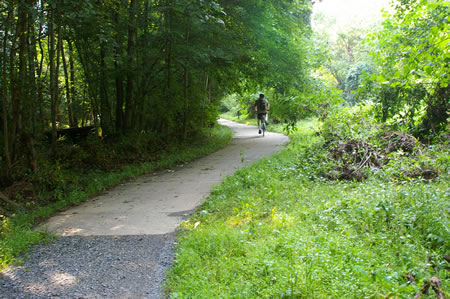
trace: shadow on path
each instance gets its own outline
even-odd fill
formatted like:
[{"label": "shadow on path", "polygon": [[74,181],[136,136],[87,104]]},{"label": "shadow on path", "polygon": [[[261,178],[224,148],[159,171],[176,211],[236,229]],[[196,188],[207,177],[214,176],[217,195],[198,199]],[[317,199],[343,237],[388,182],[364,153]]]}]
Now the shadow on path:
[{"label": "shadow on path", "polygon": [[173,258],[173,245],[175,241],[174,233],[164,235],[108,236],[83,237],[79,236],[59,237],[52,243],[48,245],[40,245],[35,247],[23,266],[16,267],[0,275],[0,298],[160,298],[160,286],[165,278],[165,272],[172,262]]}]

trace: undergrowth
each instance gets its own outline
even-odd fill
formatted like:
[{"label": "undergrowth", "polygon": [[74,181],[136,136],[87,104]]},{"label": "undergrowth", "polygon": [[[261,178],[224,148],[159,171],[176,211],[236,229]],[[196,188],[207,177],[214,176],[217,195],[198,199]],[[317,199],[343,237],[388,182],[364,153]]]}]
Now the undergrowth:
[{"label": "undergrowth", "polygon": [[[416,297],[434,298],[438,295],[449,297],[449,213],[450,207],[448,186],[449,144],[439,144],[422,148],[419,155],[407,155],[402,149],[394,150],[388,163],[379,168],[367,166],[367,179],[359,181],[328,178],[325,174],[341,162],[330,158],[330,140],[323,131],[328,130],[347,138],[356,138],[363,126],[370,127],[360,114],[362,123],[349,128],[340,122],[322,124],[322,134],[306,128],[306,123],[300,124],[288,147],[272,157],[264,159],[226,179],[199,208],[197,213],[181,225],[179,243],[176,252],[176,261],[171,270],[167,284],[167,293],[170,298],[406,298]],[[421,167],[421,162],[439,170],[439,176],[428,179],[422,176],[408,176],[404,172],[408,169]],[[371,136],[376,136],[379,131],[375,130]]]},{"label": "undergrowth", "polygon": [[[9,211],[9,216],[0,215],[0,271],[14,262],[20,262],[19,255],[28,249],[31,245],[48,240],[52,237],[45,233],[33,231],[33,227],[38,223],[59,211],[87,200],[92,196],[125,181],[147,173],[190,161],[213,152],[227,145],[231,139],[232,133],[230,129],[222,126],[217,126],[185,144],[171,145],[155,154],[147,145],[131,140],[124,140],[115,148],[94,140],[89,143],[88,149],[75,149],[70,153],[60,153],[60,159],[50,162],[40,161],[40,173],[33,176],[26,181],[13,184],[8,192],[18,205],[3,206],[3,211]],[[118,147],[124,147],[128,154],[119,161],[114,159],[112,151],[117,150]],[[90,155],[85,151],[92,151],[96,155]],[[19,188],[21,192],[12,193]],[[77,147],[75,144],[68,147]]]}]

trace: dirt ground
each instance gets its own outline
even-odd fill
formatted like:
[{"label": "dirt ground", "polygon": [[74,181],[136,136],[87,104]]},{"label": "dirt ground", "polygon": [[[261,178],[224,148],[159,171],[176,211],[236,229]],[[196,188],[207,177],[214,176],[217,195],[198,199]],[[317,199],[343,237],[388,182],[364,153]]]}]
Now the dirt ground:
[{"label": "dirt ground", "polygon": [[235,135],[230,145],[218,152],[184,165],[179,165],[171,169],[141,177],[135,180],[116,187],[81,205],[57,214],[37,229],[55,233],[59,236],[51,243],[38,245],[27,254],[22,265],[13,267],[0,275],[0,298],[164,298],[162,291],[166,271],[174,259],[175,231],[181,222],[189,216],[199,204],[207,198],[212,187],[239,168],[261,158],[277,151],[288,142],[288,138],[280,134],[268,133],[264,138],[259,135],[256,128],[220,119],[220,123],[232,128]]}]

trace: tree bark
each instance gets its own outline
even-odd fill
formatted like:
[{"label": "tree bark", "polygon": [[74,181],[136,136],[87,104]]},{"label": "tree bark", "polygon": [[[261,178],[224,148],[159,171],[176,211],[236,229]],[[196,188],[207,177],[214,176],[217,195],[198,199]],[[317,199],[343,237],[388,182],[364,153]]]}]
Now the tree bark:
[{"label": "tree bark", "polygon": [[130,0],[129,11],[128,42],[128,62],[127,79],[126,88],[125,119],[124,121],[126,130],[130,130],[132,125],[132,113],[135,108],[135,103],[133,98],[134,86],[134,82],[135,50],[136,35],[137,33],[136,24],[137,0]]},{"label": "tree bark", "polygon": [[[39,129],[42,130],[46,127],[44,116],[44,108],[43,110],[44,102],[44,95],[43,97],[44,90],[42,72],[43,74],[44,53],[44,49],[42,44],[43,30],[43,26],[42,23],[39,27],[38,46],[39,44],[40,53],[40,57],[39,66],[37,70],[37,88],[39,107]],[[44,10],[44,6],[42,6],[42,10]]]},{"label": "tree bark", "polygon": [[61,59],[62,57],[64,75],[65,81],[65,86],[67,105],[68,119],[69,123],[69,127],[73,128],[74,127],[73,114],[72,110],[71,89],[69,75],[66,59],[65,57],[64,44],[65,43],[61,42]]},{"label": "tree bark", "polygon": [[55,20],[55,9],[48,5],[48,27],[49,49],[49,54],[50,76],[50,88],[51,108],[52,142],[52,151],[55,151],[57,135],[56,118],[56,106],[58,94],[57,87],[58,89],[58,83],[57,81],[58,77],[56,71],[56,60],[55,56],[56,48],[56,43],[54,30]]},{"label": "tree bark", "polygon": [[16,100],[15,111],[13,111],[14,118],[17,123],[17,130],[16,137],[17,143],[20,143],[20,141],[24,132],[23,123],[24,104],[28,95],[27,72],[27,55],[28,57],[27,44],[28,39],[27,24],[28,18],[26,6],[27,4],[25,0],[22,0],[19,5],[18,24],[19,48],[19,73],[17,85],[18,89],[18,96]]},{"label": "tree bark", "polygon": [[4,29],[5,30],[3,42],[3,46],[2,64],[2,82],[1,86],[2,102],[2,109],[3,127],[4,151],[7,169],[8,173],[11,168],[11,159],[9,149],[9,134],[8,129],[7,96],[7,66],[6,68],[7,60],[7,46],[8,36],[9,30],[8,25],[12,15],[12,9],[9,9]]},{"label": "tree bark", "polygon": [[[41,34],[35,31],[35,20],[33,14],[34,13],[30,13],[28,19],[28,64],[29,72],[28,70],[29,93],[29,97],[26,104],[27,108],[25,118],[30,121],[28,129],[32,136],[34,136],[41,132],[40,127],[36,125],[38,123],[36,118],[37,116],[35,105],[36,105],[36,99],[38,99],[38,89],[36,79],[36,62],[38,61],[37,56],[37,34]],[[34,0],[29,0],[31,5],[33,9],[37,10],[34,4]]]},{"label": "tree bark", "polygon": [[56,48],[57,46],[56,57],[56,62],[55,77],[54,77],[56,89],[56,98],[55,96],[56,104],[55,110],[56,112],[56,118],[58,123],[61,124],[62,122],[61,104],[61,100],[59,90],[59,76],[61,64],[61,49],[63,40],[62,37],[61,14],[60,8],[60,4],[58,3],[57,2],[56,11],[55,23],[57,27],[56,35],[57,41]]},{"label": "tree bark", "polygon": [[[183,83],[184,92],[183,95],[184,100],[183,115],[183,140],[185,141],[187,140],[188,124],[188,104],[189,106],[188,99],[189,77],[188,61],[188,57],[186,55],[185,59],[183,71],[183,78],[184,76]],[[185,45],[187,49],[189,45],[189,37],[190,33],[189,30],[189,26],[187,23],[185,31]],[[189,22],[188,18],[186,22]]]},{"label": "tree bark", "polygon": [[[28,59],[28,69],[25,70],[24,78],[27,88],[24,87],[25,96],[23,103],[23,110],[24,138],[24,142],[28,150],[27,154],[29,163],[29,165],[33,171],[33,173],[37,173],[37,160],[34,137],[37,133],[35,124],[36,124],[34,104],[34,100],[37,98],[36,87],[36,75],[35,68],[36,70],[35,62],[37,57],[36,48],[36,35],[34,25],[34,20],[33,13],[28,13],[27,20],[27,35],[26,50],[25,52]],[[27,0],[29,7],[35,9],[34,4],[34,0]]]},{"label": "tree bark", "polygon": [[100,107],[101,119],[102,135],[106,136],[111,133],[111,111],[109,103],[108,95],[107,90],[107,81],[105,73],[106,67],[105,61],[106,53],[103,41],[100,46],[100,84],[99,88],[100,98]]},{"label": "tree bark", "polygon": [[[165,14],[166,28],[165,27],[167,39],[166,43],[166,49],[167,79],[167,83],[166,100],[167,110],[171,112],[172,106],[171,108],[172,92],[172,53],[173,49],[172,49],[171,24],[171,0],[166,0],[166,10]],[[168,140],[171,134],[171,129],[167,118],[163,120],[164,127],[162,133],[166,133],[166,138],[168,142]]]},{"label": "tree bark", "polygon": [[13,39],[11,43],[9,60],[10,68],[9,74],[10,80],[10,91],[11,107],[12,117],[10,133],[10,148],[11,160],[14,161],[16,156],[17,144],[17,135],[19,124],[19,111],[20,93],[18,83],[19,79],[16,70],[17,70],[16,61],[16,50],[17,52],[16,43],[19,38],[20,34],[20,26],[18,22],[16,29]]},{"label": "tree bark", "polygon": [[73,108],[74,102],[76,98],[76,90],[75,83],[76,85],[75,76],[74,55],[74,50],[72,45],[72,41],[68,39],[67,41],[68,45],[69,53],[69,59],[70,73],[71,93],[72,119],[73,123],[72,124],[74,128],[78,127],[78,118],[76,113],[74,113]]},{"label": "tree bark", "polygon": [[[115,73],[116,102],[115,113],[115,124],[116,132],[120,132],[124,130],[124,124],[123,117],[124,119],[123,110],[124,93],[123,86],[123,76],[121,66],[118,61],[122,55],[122,41],[121,36],[117,28],[117,33],[116,37],[117,45],[115,49],[115,59],[114,63]],[[116,26],[119,27],[120,25],[120,16],[121,0],[118,4],[117,10],[114,13],[114,21]]]}]

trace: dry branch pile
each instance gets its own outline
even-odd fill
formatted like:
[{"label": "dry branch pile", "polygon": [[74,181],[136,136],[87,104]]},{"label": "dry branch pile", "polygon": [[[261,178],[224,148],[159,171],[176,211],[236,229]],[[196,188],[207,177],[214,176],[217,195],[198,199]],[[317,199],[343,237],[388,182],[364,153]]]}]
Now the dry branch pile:
[{"label": "dry branch pile", "polygon": [[[364,168],[374,168],[381,169],[392,159],[388,156],[395,152],[401,151],[409,156],[413,158],[422,154],[421,145],[413,136],[403,132],[394,132],[390,131],[378,136],[378,140],[380,145],[376,146],[362,140],[357,140],[341,141],[335,142],[329,147],[328,154],[329,159],[333,161],[335,166],[323,176],[329,179],[334,180],[355,180],[360,181],[368,178]],[[428,180],[434,178],[439,174],[436,169],[429,167],[403,171],[403,175],[413,178],[422,177]]]}]

